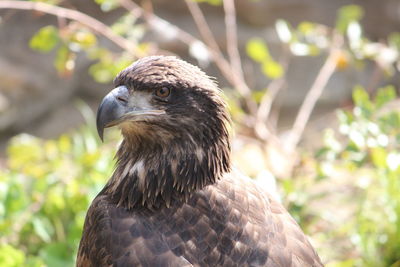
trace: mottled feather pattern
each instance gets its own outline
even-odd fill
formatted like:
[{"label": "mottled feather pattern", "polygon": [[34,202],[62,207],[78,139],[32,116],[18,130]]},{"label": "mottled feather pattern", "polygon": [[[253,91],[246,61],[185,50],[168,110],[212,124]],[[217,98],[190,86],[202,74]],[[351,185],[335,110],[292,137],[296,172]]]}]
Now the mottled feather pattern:
[{"label": "mottled feather pattern", "polygon": [[[102,263],[111,260],[117,266],[203,266],[322,266],[314,250],[297,224],[290,216],[281,205],[256,188],[253,183],[238,175],[233,173],[225,175],[217,184],[208,186],[195,194],[185,203],[176,203],[170,208],[163,208],[158,211],[142,210],[138,212],[129,211],[122,207],[117,207],[109,202],[108,196],[100,194],[93,203],[88,213],[94,221],[101,222],[99,227],[94,227],[88,235],[93,238],[85,239],[94,243],[82,243],[78,260],[78,266],[108,266]],[[106,260],[100,263],[99,259]]]},{"label": "mottled feather pattern", "polygon": [[[163,111],[160,116],[124,121],[120,126],[124,138],[117,152],[117,166],[110,180],[92,203],[87,214],[77,259],[77,267],[111,266],[115,267],[142,266],[268,266],[272,267],[309,266],[322,266],[320,259],[295,221],[282,206],[271,198],[266,191],[258,187],[248,178],[231,169],[229,133],[230,122],[225,103],[215,82],[198,68],[174,57],[155,56],[141,59],[120,73],[115,80],[115,86],[128,89],[132,97],[144,97],[151,108]],[[170,97],[161,100],[154,96],[154,90],[161,87],[172,88]],[[145,102],[140,99],[127,99],[123,104]]]}]

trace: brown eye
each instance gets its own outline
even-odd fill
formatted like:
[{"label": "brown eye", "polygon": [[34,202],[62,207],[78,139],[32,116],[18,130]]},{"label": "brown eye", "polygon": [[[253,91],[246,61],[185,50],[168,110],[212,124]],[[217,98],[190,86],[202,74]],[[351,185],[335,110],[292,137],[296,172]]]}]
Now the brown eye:
[{"label": "brown eye", "polygon": [[170,94],[170,89],[166,87],[160,87],[162,88],[158,88],[155,93],[156,95],[157,96],[163,98],[165,98],[169,96]]}]

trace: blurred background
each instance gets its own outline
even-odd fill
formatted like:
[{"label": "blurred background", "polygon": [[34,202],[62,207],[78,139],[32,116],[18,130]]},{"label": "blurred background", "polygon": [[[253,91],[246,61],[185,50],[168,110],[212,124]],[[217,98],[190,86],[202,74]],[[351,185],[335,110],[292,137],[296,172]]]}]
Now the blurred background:
[{"label": "blurred background", "polygon": [[107,131],[104,144],[97,137],[94,119],[97,106],[104,95],[112,88],[112,80],[118,72],[140,57],[154,54],[175,55],[203,68],[209,75],[217,78],[229,104],[234,126],[233,155],[235,165],[249,176],[260,181],[277,198],[282,202],[308,235],[326,266],[400,266],[400,113],[398,100],[400,60],[400,2],[396,0],[327,0],[323,1],[309,0],[175,0],[103,0],[85,1],[71,0],[9,1],[1,0],[0,8],[0,266],[73,266],[86,211],[91,201],[102,188],[113,171],[113,159],[120,137],[117,130]]}]

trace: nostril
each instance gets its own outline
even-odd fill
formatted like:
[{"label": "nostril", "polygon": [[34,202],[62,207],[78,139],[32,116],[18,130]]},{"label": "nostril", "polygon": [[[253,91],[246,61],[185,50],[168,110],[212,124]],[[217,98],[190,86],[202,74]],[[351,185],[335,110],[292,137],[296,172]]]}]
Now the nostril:
[{"label": "nostril", "polygon": [[128,100],[125,98],[121,96],[118,96],[117,99],[118,100],[126,104],[127,102],[128,104]]}]

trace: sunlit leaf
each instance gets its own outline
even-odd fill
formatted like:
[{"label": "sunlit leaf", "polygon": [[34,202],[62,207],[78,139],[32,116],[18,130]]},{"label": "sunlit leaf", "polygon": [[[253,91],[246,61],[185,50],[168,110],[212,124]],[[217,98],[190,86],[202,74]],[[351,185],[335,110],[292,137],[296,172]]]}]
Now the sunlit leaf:
[{"label": "sunlit leaf", "polygon": [[359,49],[362,43],[362,28],[359,22],[357,21],[351,21],[353,22],[349,22],[347,29],[347,36],[349,40],[350,45],[352,49]]},{"label": "sunlit leaf", "polygon": [[290,48],[292,53],[297,56],[303,56],[314,55],[318,54],[319,50],[317,47],[309,45],[310,44],[299,42],[293,42],[292,44],[291,42]]},{"label": "sunlit leaf", "polygon": [[275,26],[278,36],[282,42],[287,43],[291,41],[293,37],[289,23],[287,21],[283,20],[279,19],[281,20],[277,20]]},{"label": "sunlit leaf", "polygon": [[363,87],[359,86],[355,86],[352,94],[353,100],[357,107],[361,108],[362,116],[369,116],[372,111],[373,104],[372,103],[370,100],[368,93],[365,91]]},{"label": "sunlit leaf", "polygon": [[261,101],[261,100],[266,93],[266,91],[262,91],[256,90],[258,91],[253,91],[252,94],[252,98],[253,98],[255,102],[260,103]]},{"label": "sunlit leaf", "polygon": [[66,46],[63,46],[58,49],[55,60],[54,59],[54,64],[58,72],[61,76],[69,76],[73,71],[75,67],[75,64],[76,54],[69,50]]},{"label": "sunlit leaf", "polygon": [[119,0],[95,0],[96,3],[99,4],[102,10],[102,11],[107,12],[112,10],[118,7],[119,6],[118,1]]},{"label": "sunlit leaf", "polygon": [[135,23],[137,19],[136,17],[129,13],[129,14],[123,16],[118,19],[111,27],[114,32],[119,35],[130,35],[128,34],[134,30],[134,28],[138,27]]},{"label": "sunlit leaf", "polygon": [[72,266],[72,265],[74,261],[74,256],[71,252],[69,247],[64,243],[51,243],[53,244],[49,244],[43,248],[40,252],[40,256],[48,266]]},{"label": "sunlit leaf", "polygon": [[377,147],[378,148],[372,148],[370,151],[371,159],[374,165],[379,168],[384,168],[388,165],[386,163],[387,153],[385,150],[385,149]]},{"label": "sunlit leaf", "polygon": [[390,34],[389,33],[388,40],[389,44],[398,50],[400,50],[400,33],[398,32],[394,32]]},{"label": "sunlit leaf", "polygon": [[330,262],[325,265],[325,267],[354,267],[355,265],[355,260],[353,259],[347,259],[349,260],[340,261],[336,261]]},{"label": "sunlit leaf", "polygon": [[193,42],[192,42],[189,47],[189,51],[190,55],[196,59],[204,65],[205,65],[209,64],[211,57],[210,53],[209,53],[208,49],[203,42],[197,41]]},{"label": "sunlit leaf", "polygon": [[267,60],[269,61],[265,61],[262,65],[262,70],[265,75],[272,79],[276,79],[282,77],[282,76],[284,72],[282,65],[281,65],[277,62],[273,60]]},{"label": "sunlit leaf", "polygon": [[349,24],[352,22],[361,20],[364,14],[364,12],[363,8],[357,5],[347,5],[340,8],[337,15],[336,25],[336,29],[341,33],[345,33],[346,30]]},{"label": "sunlit leaf", "polygon": [[54,48],[57,44],[59,41],[58,33],[58,29],[53,26],[49,25],[42,28],[31,38],[29,42],[29,46],[33,49],[37,51],[44,52],[48,52]]},{"label": "sunlit leaf", "polygon": [[193,1],[201,3],[207,3],[211,5],[217,6],[222,4],[222,0],[191,0],[189,1]]},{"label": "sunlit leaf", "polygon": [[400,165],[400,154],[398,153],[390,153],[386,158],[386,163],[388,167],[391,171],[395,171],[399,169]]},{"label": "sunlit leaf", "polygon": [[385,87],[380,89],[379,89],[375,98],[375,101],[378,108],[382,107],[383,105],[396,98],[396,91],[394,87],[395,86],[389,85]]},{"label": "sunlit leaf", "polygon": [[254,38],[249,40],[246,46],[246,49],[248,56],[257,62],[262,62],[266,60],[270,59],[270,55],[269,50],[267,46],[263,40],[256,38]]},{"label": "sunlit leaf", "polygon": [[47,243],[51,241],[51,236],[54,231],[54,230],[51,224],[48,220],[47,218],[34,217],[32,221],[33,226],[36,233],[43,241]]},{"label": "sunlit leaf", "polygon": [[312,22],[306,21],[304,21],[299,24],[297,28],[302,34],[306,35],[311,33],[314,32],[315,28],[316,28],[316,24]]},{"label": "sunlit leaf", "polygon": [[128,56],[127,58],[123,56],[113,61],[111,58],[107,57],[104,58],[97,63],[92,65],[89,69],[89,73],[91,74],[95,81],[96,81],[100,83],[106,83],[112,81],[117,74],[132,63],[132,59],[131,61]]},{"label": "sunlit leaf", "polygon": [[5,244],[0,246],[0,266],[9,267],[18,267],[23,266],[25,261],[25,257],[24,252],[16,248],[15,248],[10,245]]},{"label": "sunlit leaf", "polygon": [[77,45],[81,48],[87,49],[88,48],[92,47],[97,44],[97,39],[95,35],[90,31],[86,29],[81,29],[73,33],[70,40],[73,44]]},{"label": "sunlit leaf", "polygon": [[71,142],[70,138],[67,135],[63,134],[65,135],[61,135],[58,141],[58,146],[59,148],[61,153],[68,153],[71,149]]}]

